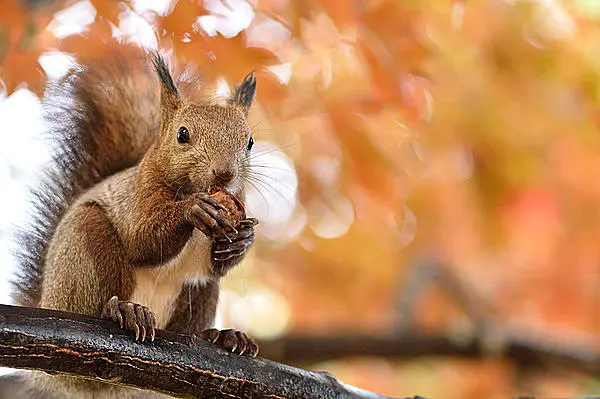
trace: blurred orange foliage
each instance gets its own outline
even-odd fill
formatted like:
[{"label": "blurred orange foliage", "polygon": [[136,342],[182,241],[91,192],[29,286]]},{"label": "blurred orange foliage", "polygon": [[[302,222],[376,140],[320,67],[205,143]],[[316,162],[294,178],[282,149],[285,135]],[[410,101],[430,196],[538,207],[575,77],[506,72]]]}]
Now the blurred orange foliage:
[{"label": "blurred orange foliage", "polygon": [[[0,6],[0,76],[9,95],[21,83],[40,95],[45,79],[37,59],[49,51],[102,54],[104,42],[132,40],[114,29],[131,12],[151,24],[159,47],[171,50],[182,63],[194,62],[208,83],[223,79],[231,86],[252,69],[258,72],[258,105],[253,115],[257,137],[281,147],[292,161],[298,180],[298,200],[289,221],[278,227],[280,232],[296,231],[285,242],[263,236],[255,251],[253,276],[284,295],[291,308],[291,331],[324,334],[350,330],[373,334],[392,332],[395,324],[397,292],[414,262],[422,256],[436,259],[472,284],[501,320],[554,337],[569,337],[570,332],[600,333],[600,260],[600,185],[595,183],[600,173],[600,77],[600,16],[582,1],[420,1],[252,0],[249,4],[254,15],[248,27],[233,36],[207,32],[198,21],[199,16],[215,16],[214,2],[174,0],[164,12],[137,9],[133,1],[91,0],[96,16],[83,32],[60,39],[45,29],[57,11],[75,3],[69,0],[28,1],[4,0]],[[526,391],[558,397],[585,393],[587,381],[579,376],[523,376],[502,361],[463,362],[442,360],[399,363],[363,359],[347,363],[332,362],[322,365],[349,382],[383,393],[467,399],[505,397]],[[426,290],[418,305],[422,328],[446,331],[461,325],[463,317],[446,295]],[[341,225],[336,233],[323,233],[323,226]],[[277,75],[277,68],[289,69],[289,80]],[[241,2],[220,1],[225,9]]]}]

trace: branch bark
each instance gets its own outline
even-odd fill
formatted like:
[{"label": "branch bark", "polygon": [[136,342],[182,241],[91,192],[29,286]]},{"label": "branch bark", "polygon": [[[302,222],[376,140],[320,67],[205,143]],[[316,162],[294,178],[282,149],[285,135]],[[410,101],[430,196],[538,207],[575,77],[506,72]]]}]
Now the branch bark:
[{"label": "branch bark", "polygon": [[[138,344],[111,322],[87,316],[41,309],[0,305],[0,366],[40,370],[79,376],[95,380],[134,386],[180,396],[228,398],[234,397],[337,398],[386,398],[342,384],[330,374],[309,372],[260,358],[255,359],[231,354],[201,340],[160,330],[154,343]],[[442,357],[482,358],[490,355],[503,357],[526,369],[567,368],[600,377],[600,352],[594,349],[596,343],[581,339],[565,342],[549,341],[523,331],[504,334],[498,349],[490,350],[484,337],[461,341],[442,336],[407,331],[397,335],[386,337],[360,336],[337,336],[333,337],[291,336],[261,344],[261,355],[276,361],[300,365],[349,356],[378,356],[400,359],[410,359],[428,356]]]},{"label": "branch bark", "polygon": [[87,316],[42,309],[0,305],[0,365],[8,367],[32,369],[83,377],[94,380],[132,386],[161,392],[176,396],[223,398],[247,398],[254,397],[277,398],[386,398],[380,395],[358,389],[344,384],[328,373],[311,372],[276,363],[265,359],[231,354],[202,340],[159,330],[153,343],[136,343],[112,322]]}]

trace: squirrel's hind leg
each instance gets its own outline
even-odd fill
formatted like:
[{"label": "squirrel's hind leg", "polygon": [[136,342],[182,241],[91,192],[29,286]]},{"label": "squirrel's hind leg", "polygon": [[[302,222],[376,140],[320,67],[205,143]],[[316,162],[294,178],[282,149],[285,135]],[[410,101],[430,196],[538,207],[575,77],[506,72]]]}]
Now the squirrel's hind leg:
[{"label": "squirrel's hind leg", "polygon": [[40,307],[96,316],[101,316],[107,302],[114,296],[125,299],[131,296],[135,282],[134,268],[129,262],[118,236],[115,230],[99,206],[94,203],[78,204],[68,212],[58,225],[47,254]]},{"label": "squirrel's hind leg", "polygon": [[[128,261],[117,234],[99,206],[92,203],[72,207],[59,223],[47,254],[40,307],[98,316],[102,315],[102,310],[112,297],[130,298],[135,284],[134,269]],[[158,394],[121,387],[115,387],[74,377],[60,376],[51,376],[35,372],[28,384],[37,392],[54,392],[57,398],[133,398],[166,397]]]}]

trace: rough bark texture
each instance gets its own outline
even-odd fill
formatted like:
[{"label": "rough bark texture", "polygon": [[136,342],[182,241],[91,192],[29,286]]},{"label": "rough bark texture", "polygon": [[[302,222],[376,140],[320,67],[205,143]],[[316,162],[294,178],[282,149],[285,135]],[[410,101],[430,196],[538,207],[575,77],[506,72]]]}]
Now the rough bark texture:
[{"label": "rough bark texture", "polygon": [[262,359],[228,353],[204,341],[159,330],[154,343],[136,343],[112,322],[87,316],[49,310],[0,305],[0,365],[9,367],[31,369],[81,376],[91,379],[134,386],[162,392],[181,397],[240,398],[381,398],[385,397],[343,384],[330,374],[310,372]]},{"label": "rough bark texture", "polygon": [[[132,337],[118,329],[112,322],[87,316],[35,308],[26,308],[0,305],[0,366],[38,370],[82,376],[87,378],[140,387],[184,397],[239,398],[262,397],[279,398],[386,398],[382,396],[344,385],[329,374],[309,372],[260,358],[233,355],[201,340],[159,330],[154,343],[134,343]],[[475,338],[463,342],[440,336],[432,336],[411,332],[406,332],[393,337],[353,336],[321,337],[285,337],[279,340],[261,343],[261,355],[282,362],[298,364],[307,364],[338,357],[359,356],[379,356],[402,359],[430,356],[479,358],[491,355],[502,356],[515,362],[520,370],[557,368],[567,368],[600,377],[600,354],[590,342],[566,343],[544,340],[526,333],[503,334],[500,346],[490,350],[488,340]]]}]

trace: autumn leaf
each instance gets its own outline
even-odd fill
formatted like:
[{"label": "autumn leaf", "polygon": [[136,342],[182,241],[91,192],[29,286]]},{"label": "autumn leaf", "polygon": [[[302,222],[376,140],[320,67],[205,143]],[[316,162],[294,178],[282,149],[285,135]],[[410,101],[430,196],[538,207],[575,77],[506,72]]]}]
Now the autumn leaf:
[{"label": "autumn leaf", "polygon": [[102,18],[118,27],[119,24],[119,16],[122,12],[122,8],[127,7],[129,2],[114,0],[90,0],[95,9],[97,13],[96,18]]},{"label": "autumn leaf", "polygon": [[259,69],[256,74],[257,83],[258,87],[257,92],[257,98],[261,105],[266,108],[271,110],[280,108],[283,102],[289,95],[287,87],[271,72],[265,69]]},{"label": "autumn leaf", "polygon": [[334,103],[328,104],[328,112],[333,124],[335,133],[346,154],[345,158],[348,162],[347,177],[351,181],[360,185],[383,204],[393,203],[398,197],[394,180],[395,169],[387,159],[383,157],[372,143],[364,124],[356,114],[347,111],[355,107],[351,104],[339,100]]},{"label": "autumn leaf", "polygon": [[50,33],[44,30],[51,19],[54,11],[60,6],[60,1],[55,4],[36,8],[32,11],[19,2],[14,1],[3,5],[0,15],[0,75],[9,95],[20,83],[26,83],[29,89],[39,94],[43,87],[45,80],[44,72],[38,62],[39,56],[55,41]]},{"label": "autumn leaf", "polygon": [[247,48],[243,32],[232,38],[226,38],[220,35],[212,37],[200,32],[190,35],[190,40],[183,42],[173,42],[175,53],[181,59],[195,62],[200,68],[206,80],[213,81],[219,76],[224,76],[229,82],[239,82],[251,71],[260,69],[277,63],[278,59],[272,52],[264,48],[252,47]]},{"label": "autumn leaf", "polygon": [[88,30],[80,34],[75,35],[71,35],[65,38],[60,42],[59,47],[61,51],[82,57],[94,57],[101,58],[118,42],[113,36],[111,23],[107,20],[102,19],[98,19],[91,24]]},{"label": "autumn leaf", "polygon": [[181,41],[186,35],[191,34],[194,30],[193,25],[197,22],[197,18],[208,13],[206,9],[205,9],[201,0],[175,0],[175,4],[170,13],[164,17],[158,19],[156,26],[157,31],[161,37],[170,37],[175,41]]}]

